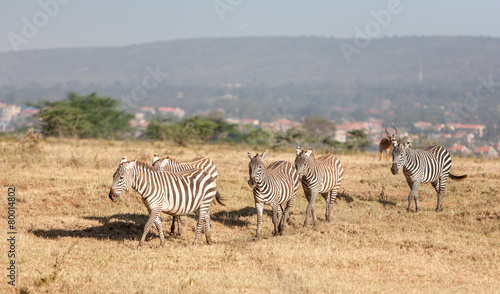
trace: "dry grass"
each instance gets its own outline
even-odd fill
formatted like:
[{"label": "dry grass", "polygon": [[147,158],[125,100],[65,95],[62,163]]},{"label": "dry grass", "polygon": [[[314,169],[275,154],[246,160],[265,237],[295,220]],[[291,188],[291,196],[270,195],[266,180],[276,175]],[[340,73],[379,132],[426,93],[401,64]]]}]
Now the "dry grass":
[{"label": "dry grass", "polygon": [[[206,293],[269,292],[273,293],[312,292],[421,292],[450,293],[459,292],[492,293],[500,290],[500,214],[499,161],[455,158],[452,170],[455,174],[468,174],[469,178],[460,182],[450,181],[443,202],[444,212],[435,213],[436,197],[430,184],[419,189],[421,209],[419,213],[406,213],[408,188],[403,176],[391,176],[388,163],[378,163],[377,154],[337,156],[344,163],[345,174],[341,189],[341,196],[334,207],[331,224],[324,221],[325,202],[320,196],[317,203],[319,223],[316,227],[302,227],[307,204],[301,188],[292,210],[291,223],[285,236],[271,238],[272,222],[268,214],[264,218],[261,242],[251,241],[257,226],[253,198],[248,184],[247,151],[263,152],[240,147],[198,146],[182,148],[161,143],[78,140],[45,140],[34,145],[14,139],[3,139],[0,143],[3,192],[1,210],[6,213],[6,187],[11,184],[17,188],[18,256],[18,286],[14,289],[6,284],[7,242],[1,242],[0,249],[3,272],[0,293],[170,293],[187,292]],[[195,219],[185,216],[185,230],[182,238],[167,238],[166,248],[158,248],[159,240],[154,227],[142,251],[135,250],[148,214],[135,191],[128,193],[117,203],[112,203],[107,196],[114,171],[123,155],[149,162],[155,152],[183,159],[204,155],[214,159],[220,174],[220,193],[228,199],[228,206],[211,206],[213,246],[202,243],[193,247]],[[266,163],[280,159],[293,162],[296,153],[292,150],[280,153],[271,151]],[[1,238],[5,240],[6,214],[2,213]],[[163,216],[163,229],[169,229],[170,217]]]}]

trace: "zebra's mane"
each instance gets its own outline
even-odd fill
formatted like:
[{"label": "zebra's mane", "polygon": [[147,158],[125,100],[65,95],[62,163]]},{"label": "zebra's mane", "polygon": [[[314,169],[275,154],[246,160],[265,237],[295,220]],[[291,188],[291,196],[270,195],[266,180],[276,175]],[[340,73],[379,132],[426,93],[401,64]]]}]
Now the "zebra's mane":
[{"label": "zebra's mane", "polygon": [[154,171],[155,169],[153,167],[146,163],[145,162],[137,161],[135,165],[139,168],[145,170],[149,170]]},{"label": "zebra's mane", "polygon": [[176,159],[169,156],[165,156],[167,157],[160,158],[159,161],[159,162],[163,162],[166,158],[167,159],[173,162],[178,163],[180,162]]},{"label": "zebra's mane", "polygon": [[[312,152],[307,158],[307,160],[313,159],[314,161],[315,159],[314,155]],[[308,150],[302,150],[299,156],[304,154],[308,152]]]}]

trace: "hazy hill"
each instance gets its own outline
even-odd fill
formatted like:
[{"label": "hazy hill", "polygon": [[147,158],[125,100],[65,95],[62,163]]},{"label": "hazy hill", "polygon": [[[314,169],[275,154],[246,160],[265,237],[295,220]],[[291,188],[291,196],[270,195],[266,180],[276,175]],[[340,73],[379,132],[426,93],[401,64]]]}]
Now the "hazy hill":
[{"label": "hazy hill", "polygon": [[423,81],[430,84],[454,86],[473,83],[478,75],[500,70],[500,39],[484,37],[398,37],[373,40],[360,53],[351,55],[352,62],[347,62],[340,48],[342,41],[353,45],[353,40],[311,37],[246,37],[242,38],[223,38],[180,40],[124,47],[35,50],[15,53],[0,53],[0,87],[25,87],[34,83],[46,88],[57,84],[69,89],[73,85],[87,85],[104,86],[118,84],[134,86],[141,83],[148,65],[153,68],[160,64],[160,70],[170,72],[169,84],[182,85],[214,85],[232,83],[239,83],[245,86],[263,85],[274,86],[288,84],[307,84],[338,83],[346,85],[360,84],[370,86],[404,86],[418,83],[420,66],[423,70]]}]

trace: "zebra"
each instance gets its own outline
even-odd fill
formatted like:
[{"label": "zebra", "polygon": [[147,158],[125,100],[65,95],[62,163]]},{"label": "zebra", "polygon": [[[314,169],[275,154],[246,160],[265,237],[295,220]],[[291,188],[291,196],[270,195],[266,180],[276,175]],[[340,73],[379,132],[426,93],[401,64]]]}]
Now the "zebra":
[{"label": "zebra", "polygon": [[176,173],[164,172],[160,172],[144,163],[136,160],[129,162],[124,156],[113,176],[113,183],[110,190],[109,197],[112,201],[117,202],[120,196],[125,193],[131,188],[137,191],[142,197],[142,201],[147,208],[150,216],[144,228],[144,232],[137,248],[140,250],[144,243],[147,234],[154,222],[160,236],[160,247],[164,246],[165,240],[159,216],[161,212],[176,216],[184,215],[199,210],[199,217],[197,225],[195,238],[193,244],[197,244],[203,225],[206,238],[208,244],[212,243],[210,231],[210,218],[209,207],[214,197],[216,198],[219,203],[223,204],[221,200],[217,198],[216,191],[216,185],[211,176],[204,171],[199,169],[193,169]]},{"label": "zebra", "polygon": [[436,211],[442,211],[442,199],[444,194],[448,176],[454,180],[462,180],[468,175],[456,176],[450,173],[452,162],[450,154],[444,147],[438,145],[426,147],[425,149],[412,149],[410,141],[399,145],[392,151],[393,162],[391,168],[392,175],[396,175],[402,166],[404,175],[411,190],[408,199],[408,205],[407,210],[409,213],[412,200],[415,202],[416,211],[419,211],[418,195],[417,191],[420,183],[431,183],[437,193],[437,202]]},{"label": "zebra", "polygon": [[[290,211],[296,196],[299,184],[299,178],[294,167],[291,163],[284,161],[277,161],[270,164],[265,168],[263,161],[266,157],[268,153],[267,149],[264,153],[253,156],[248,151],[248,157],[250,158],[249,169],[249,176],[248,185],[252,188],[257,212],[257,229],[254,241],[259,240],[261,231],[263,208],[264,205],[270,205],[273,210],[273,218],[274,230],[273,235],[284,235]],[[284,213],[281,205],[287,201]]]},{"label": "zebra", "polygon": [[[168,156],[160,158],[156,152],[153,157],[152,166],[157,168],[161,171],[178,172],[183,171],[194,168],[203,169],[217,182],[218,173],[216,167],[214,163],[211,159],[201,156],[196,157],[188,161],[184,162],[180,162],[175,159]],[[182,222],[180,216],[173,216],[170,234],[171,236],[175,235],[176,222],[178,231],[176,235],[180,236],[182,232]],[[219,193],[217,190],[217,194]]]},{"label": "zebra", "polygon": [[322,195],[326,202],[326,207],[325,218],[328,223],[331,219],[331,212],[343,177],[344,171],[341,163],[338,158],[332,155],[323,155],[316,159],[312,153],[312,148],[306,151],[296,147],[296,153],[295,166],[301,178],[303,189],[308,202],[304,224],[306,226],[310,215],[312,211],[313,226],[316,224],[316,216],[314,204],[316,200],[318,193]]}]

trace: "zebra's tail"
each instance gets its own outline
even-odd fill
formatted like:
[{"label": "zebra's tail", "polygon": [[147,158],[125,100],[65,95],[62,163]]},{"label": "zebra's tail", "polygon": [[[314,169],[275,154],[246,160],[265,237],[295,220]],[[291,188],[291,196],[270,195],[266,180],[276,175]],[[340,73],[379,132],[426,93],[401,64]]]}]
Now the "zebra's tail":
[{"label": "zebra's tail", "polygon": [[464,179],[467,178],[467,175],[456,176],[450,173],[449,174],[450,178],[453,180],[459,181]]},{"label": "zebra's tail", "polygon": [[219,204],[225,206],[227,205],[224,202],[227,200],[221,196],[218,190],[217,189],[216,194],[214,200]]}]

